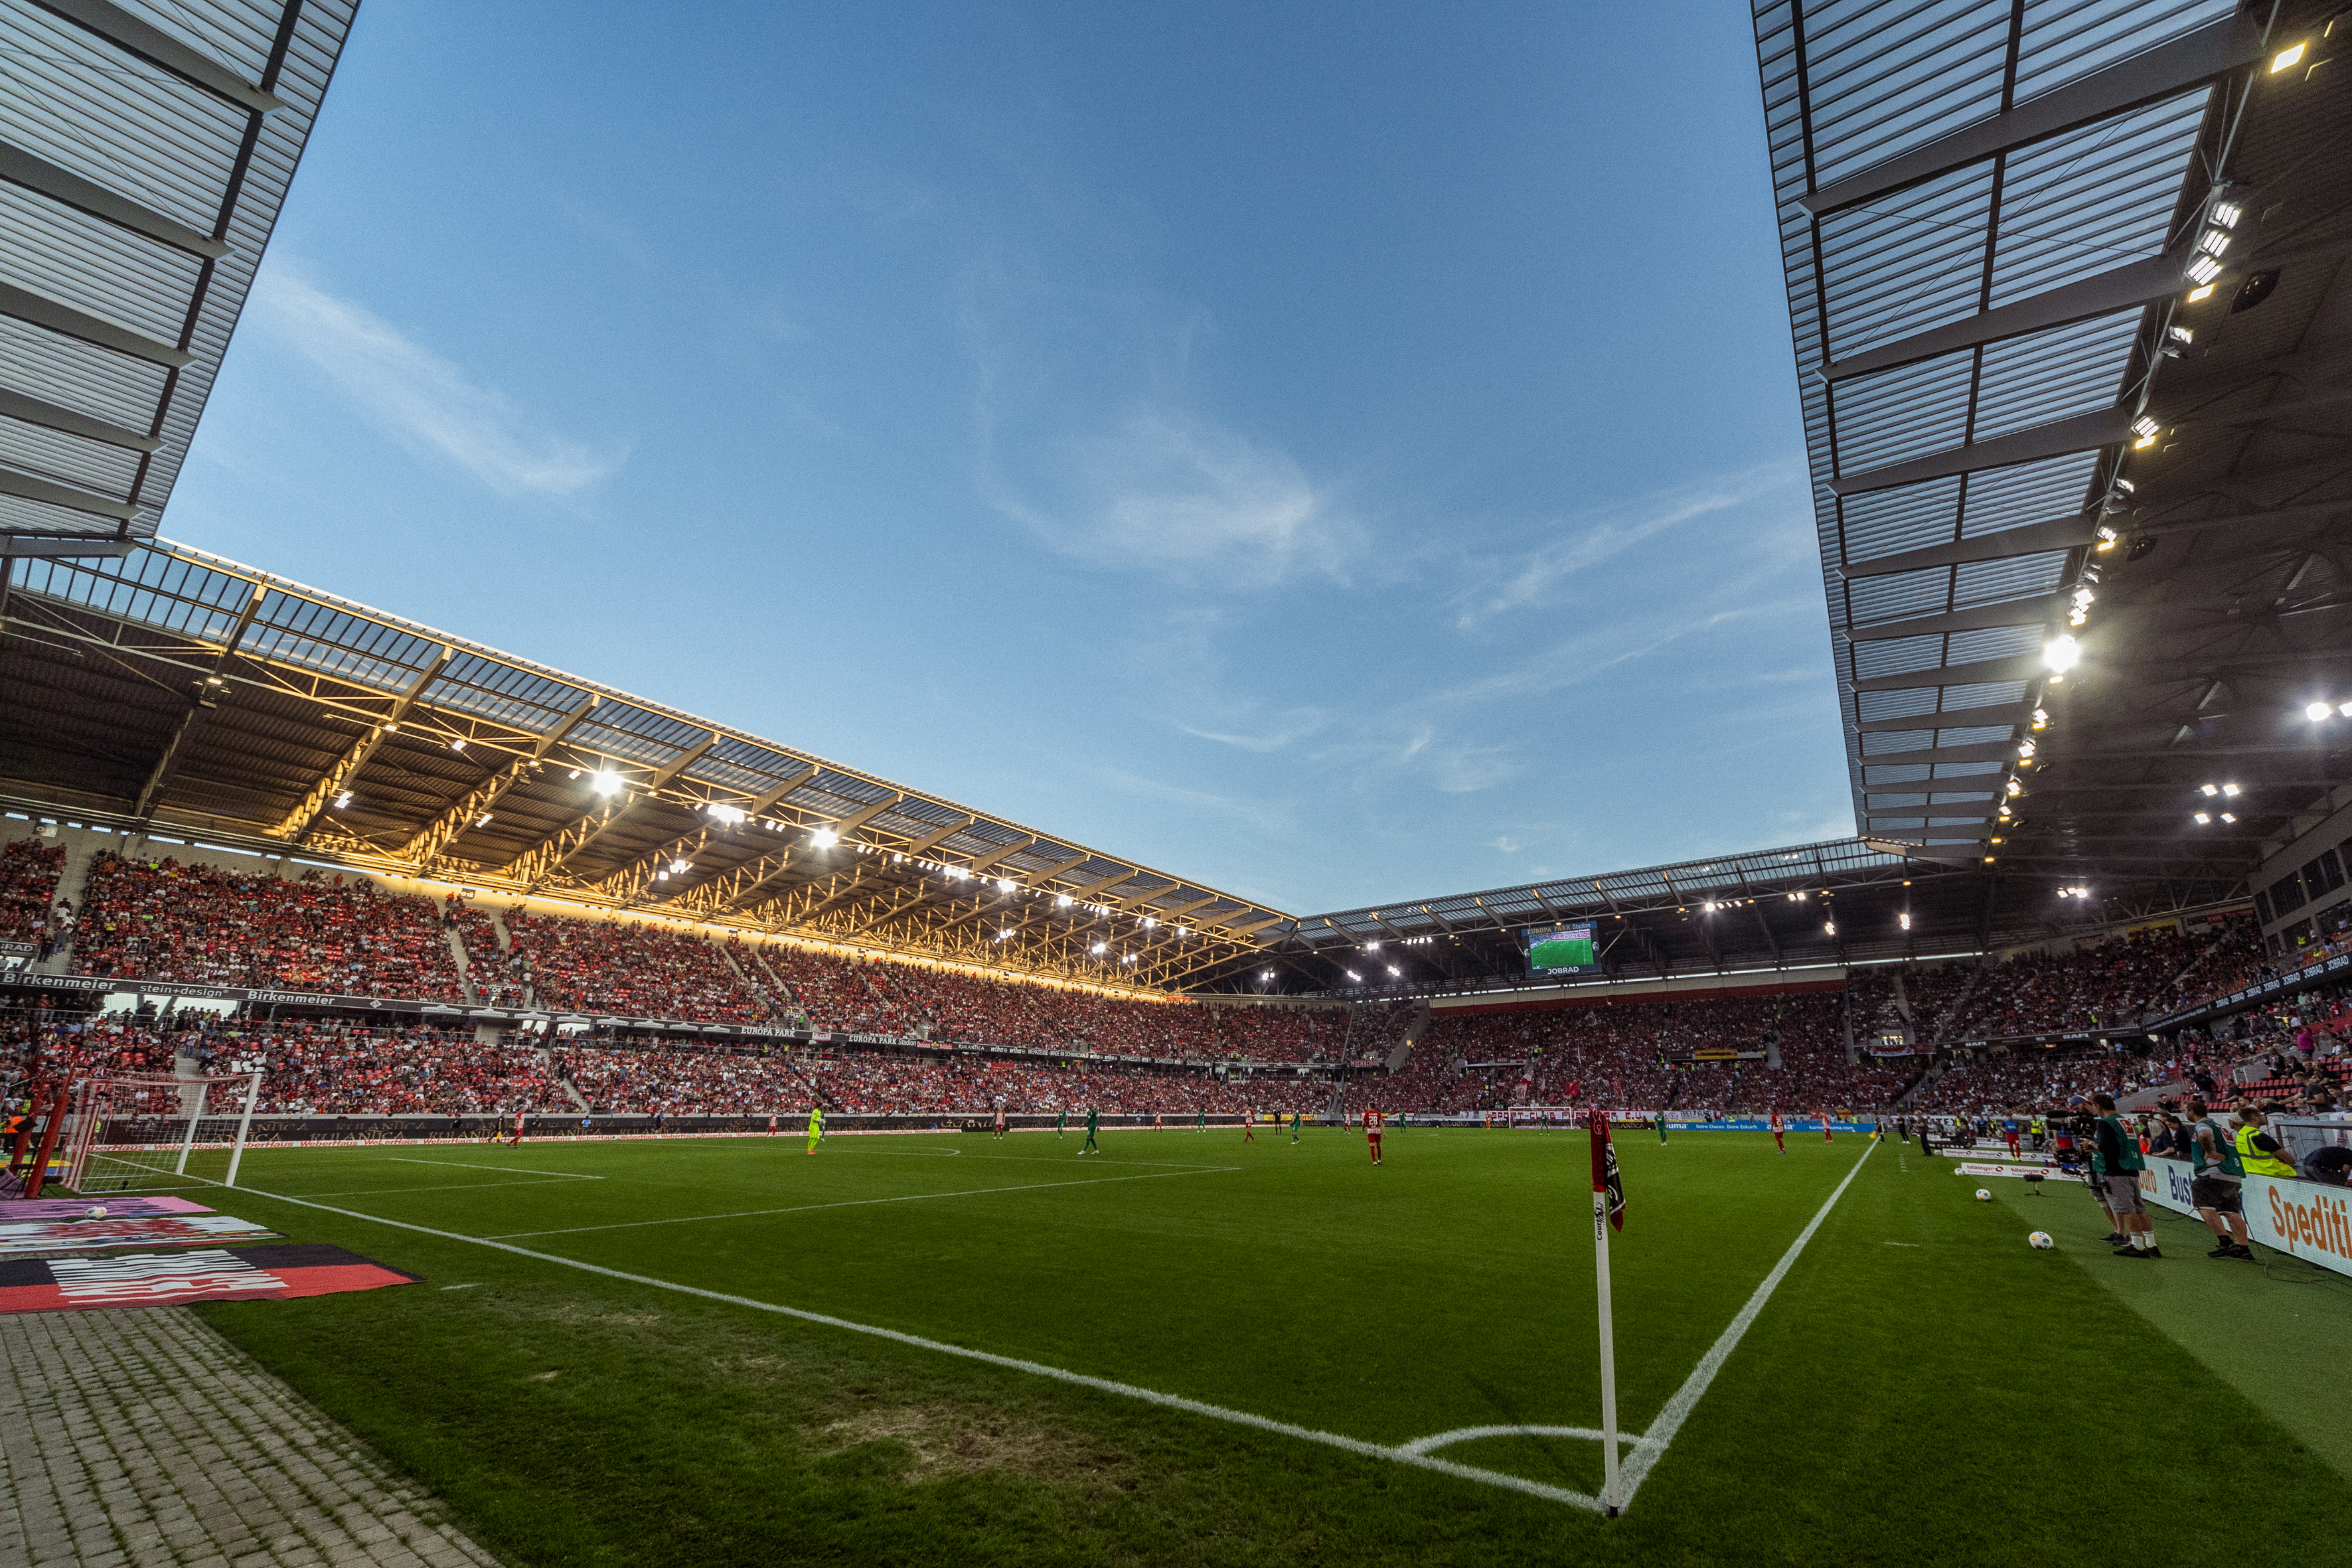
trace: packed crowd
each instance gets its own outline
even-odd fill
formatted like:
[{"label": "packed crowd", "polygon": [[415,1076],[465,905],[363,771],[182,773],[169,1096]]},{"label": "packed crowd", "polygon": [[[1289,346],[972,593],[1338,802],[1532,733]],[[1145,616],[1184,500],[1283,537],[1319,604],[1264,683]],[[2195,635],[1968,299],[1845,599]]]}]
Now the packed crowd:
[{"label": "packed crowd", "polygon": [[431,899],[385,893],[366,879],[329,878],[314,867],[294,879],[179,864],[174,858],[131,859],[103,851],[92,859],[73,956],[77,972],[219,985],[455,1002],[464,998],[457,961],[445,938],[443,911]]},{"label": "packed crowd", "polygon": [[539,1007],[558,1011],[738,1024],[763,1023],[772,1016],[768,996],[736,969],[725,950],[692,933],[664,926],[617,921],[587,921],[528,912],[518,906],[503,918],[509,942],[504,952],[468,953],[469,965],[478,961],[494,976],[501,964],[507,977],[527,986]]},{"label": "packed crowd", "polygon": [[66,852],[61,846],[45,846],[37,839],[14,839],[0,849],[0,941],[39,942],[47,926]]}]

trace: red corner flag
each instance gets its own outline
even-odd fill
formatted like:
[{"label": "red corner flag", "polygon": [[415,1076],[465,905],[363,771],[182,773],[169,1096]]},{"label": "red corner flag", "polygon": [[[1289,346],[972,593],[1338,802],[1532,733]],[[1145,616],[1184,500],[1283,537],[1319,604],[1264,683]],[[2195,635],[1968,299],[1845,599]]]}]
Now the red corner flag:
[{"label": "red corner flag", "polygon": [[1592,1190],[1596,1194],[1606,1194],[1608,1216],[1612,1226],[1621,1231],[1623,1227],[1624,1195],[1621,1173],[1611,1137],[1606,1110],[1596,1108],[1591,1112],[1590,1126],[1592,1163]]}]

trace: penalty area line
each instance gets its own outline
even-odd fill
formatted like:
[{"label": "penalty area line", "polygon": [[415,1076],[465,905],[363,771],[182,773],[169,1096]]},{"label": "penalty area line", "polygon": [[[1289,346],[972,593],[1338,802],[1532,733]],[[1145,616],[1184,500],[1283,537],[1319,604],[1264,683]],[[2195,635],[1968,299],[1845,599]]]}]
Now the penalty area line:
[{"label": "penalty area line", "polygon": [[1446,1460],[1413,1448],[1385,1446],[1046,1364],[941,1342],[876,1325],[625,1271],[517,1246],[506,1239],[469,1236],[247,1187],[238,1191],[349,1218],[486,1247],[614,1279],[773,1314],[1066,1384],[1180,1412],[1520,1493],[1597,1512],[1602,1508],[1596,1497],[1510,1474]]}]

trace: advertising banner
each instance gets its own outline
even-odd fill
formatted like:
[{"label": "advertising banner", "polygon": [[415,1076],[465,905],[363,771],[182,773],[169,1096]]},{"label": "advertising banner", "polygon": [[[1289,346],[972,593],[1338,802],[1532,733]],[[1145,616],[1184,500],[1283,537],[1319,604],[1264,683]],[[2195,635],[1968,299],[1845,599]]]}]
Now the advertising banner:
[{"label": "advertising banner", "polygon": [[[2242,1209],[2253,1241],[2342,1274],[2352,1275],[2352,1190],[2301,1181],[2249,1174],[2243,1179]],[[2191,1168],[2187,1162],[2150,1157],[2139,1181],[2144,1199],[2178,1213],[2195,1214],[2190,1190]]]}]

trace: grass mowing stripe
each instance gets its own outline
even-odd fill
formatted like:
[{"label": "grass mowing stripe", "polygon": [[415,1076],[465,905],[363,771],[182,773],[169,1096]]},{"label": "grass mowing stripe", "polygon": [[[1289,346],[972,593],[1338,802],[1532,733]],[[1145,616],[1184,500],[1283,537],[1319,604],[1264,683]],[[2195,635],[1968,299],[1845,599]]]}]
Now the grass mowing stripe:
[{"label": "grass mowing stripe", "polygon": [[1625,1464],[1623,1507],[1629,1507],[1642,1484],[1787,1273],[1878,1145],[1873,1141],[1764,1279],[1690,1375],[1662,1409]]},{"label": "grass mowing stripe", "polygon": [[[394,1188],[333,1192],[307,1194],[311,1197],[400,1194],[411,1193],[439,1192],[549,1184],[560,1184],[560,1179],[536,1179],[525,1181],[453,1184]],[[206,1182],[206,1186],[217,1186],[221,1184]]]},{"label": "grass mowing stripe", "polygon": [[1198,1171],[1159,1172],[1140,1175],[1019,1184],[985,1189],[969,1189],[943,1193],[908,1194],[702,1215],[693,1215],[518,1233],[504,1233],[488,1240],[516,1239],[717,1220],[763,1216],[829,1209],[863,1206],[1076,1186],[1150,1180],[1213,1171],[1236,1171],[1239,1167],[1204,1167]]},{"label": "grass mowing stripe", "polygon": [[404,1163],[508,1172],[579,1180],[606,1180],[604,1176],[580,1173],[562,1173],[506,1165],[410,1157],[389,1156],[384,1158],[391,1163]]},{"label": "grass mowing stripe", "polygon": [[473,1237],[247,1187],[246,1194],[453,1241],[464,1242],[627,1282],[782,1316],[1079,1386],[1174,1410],[1507,1489],[1593,1511],[1601,1510],[1597,1498],[1523,1478],[1349,1437],[1042,1363],[977,1350],[828,1315],[629,1272],[518,1247],[499,1238]]}]

